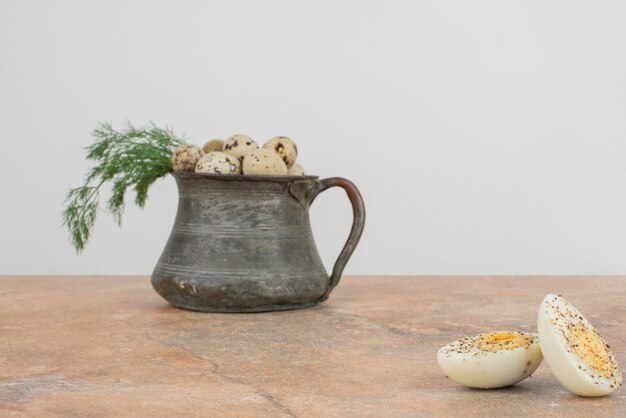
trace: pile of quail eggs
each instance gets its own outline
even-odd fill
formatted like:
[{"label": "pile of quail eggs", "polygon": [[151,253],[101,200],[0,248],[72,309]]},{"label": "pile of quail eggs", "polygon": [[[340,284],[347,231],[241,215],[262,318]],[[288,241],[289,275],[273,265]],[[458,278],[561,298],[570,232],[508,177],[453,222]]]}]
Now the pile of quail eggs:
[{"label": "pile of quail eggs", "polygon": [[278,136],[269,140],[261,147],[249,136],[241,134],[230,136],[225,142],[219,139],[209,140],[202,148],[189,144],[183,144],[174,150],[171,159],[173,172],[187,172],[204,173],[282,176],[290,175],[299,176],[306,175],[304,168],[296,162],[298,151],[294,142],[288,137]]}]

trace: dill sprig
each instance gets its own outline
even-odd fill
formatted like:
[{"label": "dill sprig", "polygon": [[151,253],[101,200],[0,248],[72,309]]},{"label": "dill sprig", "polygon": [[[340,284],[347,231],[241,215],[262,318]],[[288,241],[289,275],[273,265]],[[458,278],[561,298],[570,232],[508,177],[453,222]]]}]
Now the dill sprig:
[{"label": "dill sprig", "polygon": [[105,209],[120,226],[125,205],[125,196],[127,189],[131,188],[135,193],[135,202],[140,208],[145,205],[149,188],[159,178],[170,172],[172,168],[170,159],[173,149],[182,144],[184,140],[176,136],[171,129],[158,127],[152,124],[145,128],[136,128],[128,121],[126,128],[121,131],[115,131],[110,123],[102,123],[92,132],[95,142],[86,148],[87,159],[95,161],[95,166],[90,169],[82,186],[69,190],[65,200],[66,207],[63,213],[63,224],[68,228],[71,242],[78,253],[83,250],[91,234],[99,207],[100,188],[106,183],[112,183],[112,192]]}]

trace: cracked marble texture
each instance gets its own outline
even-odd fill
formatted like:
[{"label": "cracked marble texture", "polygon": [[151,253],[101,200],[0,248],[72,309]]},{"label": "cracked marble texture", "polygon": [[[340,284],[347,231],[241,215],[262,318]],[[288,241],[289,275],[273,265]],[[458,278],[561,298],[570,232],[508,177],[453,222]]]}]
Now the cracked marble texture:
[{"label": "cracked marble texture", "polygon": [[563,389],[543,363],[531,378],[513,387],[491,391],[466,389],[447,379],[437,366],[436,351],[442,345],[460,337],[485,331],[510,329],[535,332],[537,309],[546,292],[563,294],[590,319],[613,348],[623,369],[626,364],[626,277],[345,277],[324,304],[304,310],[257,314],[204,314],[172,308],[152,290],[148,277],[18,277],[0,276],[0,416],[165,416],[379,417],[384,416],[540,416],[601,417],[626,416],[626,396],[623,389],[605,398],[578,398]]}]

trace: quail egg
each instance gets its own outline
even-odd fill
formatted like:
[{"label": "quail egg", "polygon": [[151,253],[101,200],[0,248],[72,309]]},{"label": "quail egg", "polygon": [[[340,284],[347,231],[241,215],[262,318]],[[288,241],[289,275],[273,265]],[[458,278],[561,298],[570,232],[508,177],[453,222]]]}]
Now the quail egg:
[{"label": "quail egg", "polygon": [[176,148],[172,153],[171,160],[172,168],[174,172],[193,172],[196,165],[202,154],[200,148],[194,145],[188,144],[183,144]]},{"label": "quail egg", "polygon": [[544,299],[539,309],[537,325],[541,343],[541,350],[548,366],[559,382],[570,391],[581,396],[601,396],[606,395],[618,389],[622,384],[622,377],[619,365],[609,346],[582,313],[565,299],[554,294],[548,294]]},{"label": "quail egg", "polygon": [[243,173],[249,175],[287,175],[288,171],[287,167],[282,159],[273,151],[262,148],[252,151],[243,157]]},{"label": "quail egg", "polygon": [[204,155],[199,159],[195,168],[195,173],[207,173],[230,174],[241,174],[241,163],[239,159],[231,155],[221,152],[211,152]]},{"label": "quail egg", "polygon": [[499,331],[486,333],[472,337],[467,337],[443,346],[437,353],[438,363],[447,376],[456,382],[469,387],[489,389],[510,386],[527,378],[536,370],[542,360],[542,355],[537,334],[508,331]]},{"label": "quail egg", "polygon": [[240,159],[247,154],[252,151],[259,148],[257,143],[250,137],[246,135],[241,134],[237,134],[232,136],[228,138],[224,144],[222,151],[229,154],[234,156]]},{"label": "quail egg", "polygon": [[224,141],[219,139],[214,139],[209,141],[202,147],[202,149],[203,153],[207,154],[211,152],[218,151],[222,152],[224,145]]},{"label": "quail egg", "polygon": [[288,175],[295,176],[304,176],[307,174],[305,170],[300,164],[296,163],[294,163],[288,170]]},{"label": "quail egg", "polygon": [[296,161],[298,152],[295,144],[290,138],[282,136],[278,136],[271,139],[264,144],[263,148],[272,150],[277,153],[280,157],[285,163],[288,168],[292,166]]}]

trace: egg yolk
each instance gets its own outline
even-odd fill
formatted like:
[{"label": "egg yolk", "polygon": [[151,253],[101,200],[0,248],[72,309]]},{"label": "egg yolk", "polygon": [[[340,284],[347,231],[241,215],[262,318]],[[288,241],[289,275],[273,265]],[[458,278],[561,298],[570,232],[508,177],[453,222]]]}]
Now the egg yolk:
[{"label": "egg yolk", "polygon": [[534,336],[526,334],[511,332],[493,332],[489,333],[481,334],[475,342],[476,347],[483,351],[493,352],[503,350],[512,350],[521,347],[528,346],[534,342]]},{"label": "egg yolk", "polygon": [[568,324],[569,337],[568,341],[572,350],[581,361],[592,370],[607,378],[611,377],[613,373],[612,363],[605,344],[596,332],[579,323],[579,324]]}]

